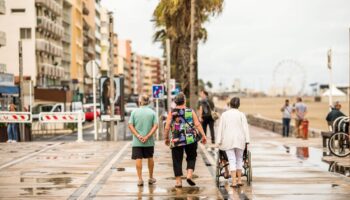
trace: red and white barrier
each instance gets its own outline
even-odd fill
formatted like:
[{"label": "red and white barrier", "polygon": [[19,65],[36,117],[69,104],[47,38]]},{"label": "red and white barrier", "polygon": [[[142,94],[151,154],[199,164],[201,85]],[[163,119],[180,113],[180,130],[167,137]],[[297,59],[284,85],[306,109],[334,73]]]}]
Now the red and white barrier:
[{"label": "red and white barrier", "polygon": [[0,123],[31,123],[32,121],[32,116],[30,112],[0,112]]},{"label": "red and white barrier", "polygon": [[85,116],[83,112],[60,112],[62,113],[54,112],[43,112],[39,114],[39,122],[44,123],[77,123],[78,125],[78,135],[77,142],[83,142],[83,137],[82,124],[85,120]]},{"label": "red and white barrier", "polygon": [[85,121],[85,116],[83,113],[77,112],[64,112],[60,113],[56,112],[43,112],[39,114],[39,121],[42,123],[78,123],[80,117],[80,121],[83,122]]}]

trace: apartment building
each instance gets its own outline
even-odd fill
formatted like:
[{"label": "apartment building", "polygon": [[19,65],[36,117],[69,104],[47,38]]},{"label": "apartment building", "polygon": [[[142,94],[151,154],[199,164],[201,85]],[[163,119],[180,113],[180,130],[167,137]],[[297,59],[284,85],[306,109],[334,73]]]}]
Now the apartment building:
[{"label": "apartment building", "polygon": [[131,70],[132,78],[132,94],[140,94],[143,92],[142,89],[142,79],[143,81],[142,72],[142,56],[139,55],[133,52],[132,55],[132,66]]},{"label": "apartment building", "polygon": [[118,36],[115,32],[113,35],[113,63],[114,75],[119,75],[118,66]]},{"label": "apartment building", "polygon": [[95,47],[95,59],[99,66],[101,66],[101,13],[101,9],[100,0],[95,0],[95,7],[94,5],[95,11]]},{"label": "apartment building", "polygon": [[[95,59],[95,0],[84,0],[83,3],[83,35],[84,57],[84,69],[87,63],[92,60]],[[92,77],[88,77],[86,70],[84,70],[84,91],[85,96],[92,96],[93,90],[92,81]]]},{"label": "apartment building", "polygon": [[123,40],[119,39],[118,42],[118,73],[124,75],[124,85],[125,89],[124,92],[126,96],[128,96],[132,94],[132,48],[131,44],[132,44],[131,40]]},{"label": "apartment building", "polygon": [[[0,30],[0,47],[5,46],[6,44],[6,36],[5,32],[4,32]],[[4,15],[6,12],[5,0],[0,0],[0,15]]]},{"label": "apartment building", "polygon": [[0,15],[0,26],[6,34],[6,46],[0,49],[0,54],[2,57],[2,62],[7,66],[8,72],[18,77],[19,73],[18,65],[19,57],[18,53],[13,52],[19,52],[19,41],[22,40],[23,62],[23,72],[24,76],[29,76],[33,80],[35,85],[46,88],[60,85],[64,75],[64,70],[61,64],[63,51],[61,41],[64,33],[62,25],[62,0],[18,0],[16,1],[6,1],[6,10],[4,15]]},{"label": "apartment building", "polygon": [[62,44],[63,52],[62,61],[61,63],[64,70],[64,74],[62,82],[62,85],[70,85],[71,83],[71,75],[70,77],[71,69],[71,59],[72,55],[71,50],[72,27],[72,21],[71,17],[72,9],[72,0],[63,0],[63,8],[62,21],[62,25],[64,30],[64,34],[62,40]]},{"label": "apartment building", "polygon": [[109,35],[109,19],[108,10],[104,8],[101,8],[100,12],[101,18],[101,38],[100,42],[101,50],[100,52],[101,56],[101,64],[100,69],[103,75],[108,75],[109,67],[109,60],[110,54],[109,50],[110,46]]},{"label": "apartment building", "polygon": [[[73,89],[75,92],[75,96],[82,96],[84,91],[84,79],[83,56],[83,52],[84,54],[83,47],[83,7],[82,0],[72,0],[72,13],[71,11],[72,19],[72,35],[71,50],[72,54],[71,65],[71,77],[73,84]],[[79,98],[75,97],[75,100],[82,100]]]}]

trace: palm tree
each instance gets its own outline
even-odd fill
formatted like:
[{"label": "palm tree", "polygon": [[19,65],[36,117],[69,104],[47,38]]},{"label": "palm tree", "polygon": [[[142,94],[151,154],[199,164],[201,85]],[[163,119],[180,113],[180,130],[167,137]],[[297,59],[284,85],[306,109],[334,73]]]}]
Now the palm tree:
[{"label": "palm tree", "polygon": [[161,0],[155,9],[153,14],[156,30],[154,37],[154,41],[163,41],[163,45],[164,47],[166,37],[170,39],[171,49],[171,75],[179,82],[182,89],[189,98],[190,85],[195,86],[196,95],[198,91],[198,70],[197,63],[198,41],[203,41],[204,43],[207,39],[207,32],[203,25],[204,23],[209,21],[210,16],[214,16],[222,12],[224,0],[195,0],[194,43],[193,49],[194,53],[194,80],[190,80],[190,55],[191,33],[190,29],[191,27],[191,1],[187,0]]}]

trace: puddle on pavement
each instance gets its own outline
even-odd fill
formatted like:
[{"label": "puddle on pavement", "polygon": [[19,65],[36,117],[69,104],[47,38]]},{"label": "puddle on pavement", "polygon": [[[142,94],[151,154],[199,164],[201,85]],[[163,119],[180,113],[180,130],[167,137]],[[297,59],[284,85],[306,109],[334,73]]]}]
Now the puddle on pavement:
[{"label": "puddle on pavement", "polygon": [[333,161],[334,162],[326,162],[322,160],[324,158],[324,154],[323,150],[310,147],[300,147],[288,146],[284,145],[283,147],[285,148],[286,153],[294,155],[297,158],[303,163],[318,167],[324,171],[336,172],[337,173],[350,177],[350,167],[341,165],[338,165],[338,163]]}]

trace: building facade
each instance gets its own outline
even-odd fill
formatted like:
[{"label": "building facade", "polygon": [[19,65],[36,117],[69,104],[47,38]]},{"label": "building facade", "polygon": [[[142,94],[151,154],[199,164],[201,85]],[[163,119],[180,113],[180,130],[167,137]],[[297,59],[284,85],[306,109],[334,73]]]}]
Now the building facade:
[{"label": "building facade", "polygon": [[62,58],[62,66],[64,70],[64,74],[62,82],[62,85],[68,85],[68,87],[71,83],[71,78],[70,74],[71,68],[71,55],[72,57],[71,48],[72,28],[72,19],[71,15],[72,11],[72,5],[71,0],[63,0],[62,26],[64,30],[64,34],[62,40],[63,55]]},{"label": "building facade", "polygon": [[72,34],[71,51],[72,55],[71,62],[71,77],[73,85],[72,88],[75,91],[75,100],[81,100],[76,97],[77,96],[82,96],[82,95],[84,91],[84,80],[83,55],[84,51],[83,50],[83,12],[82,14],[83,7],[82,0],[72,0]]},{"label": "building facade", "polygon": [[35,85],[46,88],[61,85],[64,75],[64,70],[61,64],[63,51],[61,41],[64,33],[62,25],[62,0],[53,0],[49,1],[39,0],[20,0],[16,1],[6,1],[6,11],[5,15],[0,16],[0,24],[7,37],[7,42],[6,46],[0,49],[0,55],[2,55],[2,62],[7,66],[8,72],[18,76],[19,72],[18,64],[19,62],[19,41],[22,40],[23,64],[23,74],[32,78]]}]

